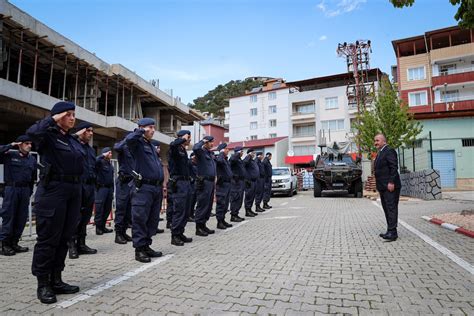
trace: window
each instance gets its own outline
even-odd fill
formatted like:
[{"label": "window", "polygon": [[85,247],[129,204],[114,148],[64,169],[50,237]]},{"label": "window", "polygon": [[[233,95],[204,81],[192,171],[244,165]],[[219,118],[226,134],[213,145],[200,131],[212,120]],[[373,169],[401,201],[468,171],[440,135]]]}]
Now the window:
[{"label": "window", "polygon": [[443,65],[440,65],[439,68],[440,75],[446,75],[454,73],[456,69],[456,64],[447,64]]},{"label": "window", "polygon": [[408,74],[408,81],[421,80],[422,80],[426,79],[425,72],[425,68],[423,65],[422,67],[410,68],[407,70]]},{"label": "window", "polygon": [[277,109],[276,105],[273,105],[269,106],[269,114],[277,113]]},{"label": "window", "polygon": [[268,95],[268,99],[271,100],[275,100],[277,97],[276,92],[269,92]]},{"label": "window", "polygon": [[462,139],[462,147],[474,147],[474,138],[465,138],[467,139]]},{"label": "window", "polygon": [[337,109],[338,107],[338,97],[328,97],[330,98],[325,98],[325,109]]},{"label": "window", "polygon": [[421,91],[423,92],[417,92],[409,93],[409,106],[418,106],[427,105],[427,92],[425,91]]},{"label": "window", "polygon": [[250,98],[250,102],[253,103],[257,102],[257,95],[251,95]]},{"label": "window", "polygon": [[309,124],[311,125],[306,125],[294,126],[293,131],[293,136],[298,137],[304,137],[315,136],[315,125],[313,124]]},{"label": "window", "polygon": [[442,101],[445,102],[454,102],[459,100],[459,90],[453,90],[451,91],[442,91]]},{"label": "window", "polygon": [[250,129],[257,129],[258,127],[258,126],[257,122],[250,122]]},{"label": "window", "polygon": [[277,120],[275,119],[271,119],[273,120],[269,120],[269,126],[272,127],[276,127],[277,125]]},{"label": "window", "polygon": [[257,116],[257,108],[251,108],[250,111],[250,116]]},{"label": "window", "polygon": [[315,111],[315,105],[314,103],[311,103],[307,104],[299,104],[295,105],[294,109],[295,109],[294,113],[297,114],[307,114],[314,113]]},{"label": "window", "polygon": [[296,156],[309,155],[313,155],[315,152],[315,146],[309,145],[305,145],[303,146],[293,146],[293,151]]},{"label": "window", "polygon": [[258,139],[257,135],[251,135],[250,138],[250,140],[257,140]]},{"label": "window", "polygon": [[321,121],[322,129],[325,130],[329,130],[333,131],[344,130],[344,119],[339,119],[341,120],[331,120]]},{"label": "window", "polygon": [[269,138],[276,138],[277,136],[277,134],[275,133],[270,133],[269,136]]}]

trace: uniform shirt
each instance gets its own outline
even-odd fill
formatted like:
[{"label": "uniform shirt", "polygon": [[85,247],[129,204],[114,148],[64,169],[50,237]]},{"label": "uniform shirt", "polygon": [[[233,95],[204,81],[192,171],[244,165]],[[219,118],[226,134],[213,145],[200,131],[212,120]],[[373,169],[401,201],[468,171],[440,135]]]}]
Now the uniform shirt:
[{"label": "uniform shirt", "polygon": [[81,152],[84,158],[84,171],[81,178],[83,180],[87,180],[92,179],[96,180],[96,161],[95,152],[93,148],[87,143],[83,143],[80,139],[77,138],[79,142],[79,146],[78,148]]},{"label": "uniform shirt", "polygon": [[121,174],[128,175],[132,175],[133,165],[134,167],[134,160],[132,155],[126,143],[126,139],[123,139],[123,140],[119,142],[114,145],[114,149],[118,154],[117,158],[119,165],[119,173]]},{"label": "uniform shirt", "polygon": [[129,134],[126,138],[126,143],[134,159],[133,169],[145,179],[155,181],[163,181],[164,177],[163,167],[156,152],[155,146],[154,146],[147,140],[143,136],[145,131],[142,129],[136,129],[135,131]]},{"label": "uniform shirt", "polygon": [[102,155],[101,155],[96,158],[96,164],[95,164],[97,172],[97,183],[101,185],[105,185],[108,186],[113,185],[114,181],[114,169],[110,161],[111,160],[104,159],[106,158]]},{"label": "uniform shirt", "polygon": [[189,159],[188,162],[188,168],[190,177],[194,180],[196,179],[197,173],[197,166],[193,163],[191,159]]},{"label": "uniform shirt", "polygon": [[14,147],[11,144],[0,146],[0,163],[4,164],[4,182],[22,182],[33,183],[36,179],[36,170],[37,166],[36,159],[32,154],[23,155],[20,151],[10,150]]},{"label": "uniform shirt", "polygon": [[226,155],[222,152],[217,156],[216,160],[217,170],[217,176],[226,180],[230,181],[232,177],[233,174],[231,168],[230,163],[228,160]]},{"label": "uniform shirt", "polygon": [[26,133],[35,143],[41,156],[41,161],[45,163],[51,164],[51,174],[74,176],[82,176],[84,161],[84,157],[79,149],[80,143],[70,134],[61,132],[60,128],[56,123],[51,116],[43,119],[37,122],[28,129]]},{"label": "uniform shirt", "polygon": [[257,165],[259,168],[259,172],[260,178],[265,178],[266,175],[265,168],[261,160],[257,158],[256,160],[257,164]]},{"label": "uniform shirt", "polygon": [[190,176],[190,172],[188,164],[189,159],[186,150],[182,145],[187,141],[182,138],[177,138],[170,144],[170,148],[168,154],[168,165],[170,176],[186,176],[184,177]]},{"label": "uniform shirt", "polygon": [[203,176],[216,177],[216,165],[214,160],[213,153],[207,149],[203,148],[204,142],[201,140],[193,146],[193,151],[197,159],[197,172],[198,176]]},{"label": "uniform shirt", "polygon": [[250,156],[252,155],[247,155],[244,159],[244,164],[247,174],[247,179],[255,180],[255,179],[259,178],[260,174],[260,171],[256,161]]},{"label": "uniform shirt", "polygon": [[267,179],[272,178],[272,165],[270,159],[269,159],[266,157],[265,157],[262,163],[264,167],[265,171],[265,178]]},{"label": "uniform shirt", "polygon": [[241,158],[239,153],[237,152],[231,156],[229,160],[233,176],[244,178],[245,178],[247,173],[246,172],[245,168],[244,163]]}]

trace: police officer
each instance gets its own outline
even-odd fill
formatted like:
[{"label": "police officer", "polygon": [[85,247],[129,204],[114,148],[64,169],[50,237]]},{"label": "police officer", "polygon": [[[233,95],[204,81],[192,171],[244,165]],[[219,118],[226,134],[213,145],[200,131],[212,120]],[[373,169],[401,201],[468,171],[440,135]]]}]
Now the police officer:
[{"label": "police officer", "polygon": [[[19,240],[22,235],[28,216],[28,208],[34,182],[36,179],[36,160],[34,156],[30,154],[32,143],[30,137],[23,135],[17,138],[13,143],[6,145],[0,147],[0,163],[4,164],[4,175],[5,187],[3,203],[0,212],[0,216],[2,219],[2,225],[0,228],[0,254],[7,256],[15,255],[17,253],[29,251],[27,247],[23,247],[18,244]],[[18,145],[18,151],[11,150]]]},{"label": "police officer", "polygon": [[32,274],[38,278],[37,296],[42,303],[50,304],[57,301],[56,294],[72,294],[79,292],[79,287],[62,282],[61,274],[65,266],[65,260],[68,250],[67,243],[72,237],[76,230],[80,215],[81,198],[82,192],[81,178],[83,171],[83,156],[79,148],[80,144],[68,132],[75,124],[75,104],[67,102],[58,102],[51,108],[51,115],[37,122],[27,130],[27,134],[35,142],[41,156],[42,176],[35,195],[34,213],[36,214],[36,222],[37,242],[34,248],[32,267]]},{"label": "police officer", "polygon": [[263,209],[270,209],[273,207],[272,206],[268,204],[270,200],[271,196],[272,178],[272,163],[271,165],[272,153],[268,152],[262,163],[264,167],[265,173],[264,189],[263,200]]},{"label": "police officer", "polygon": [[234,151],[229,160],[233,176],[232,177],[231,185],[230,202],[231,222],[240,222],[246,219],[239,216],[239,212],[242,206],[245,187],[246,170],[243,162],[241,158],[243,154],[243,148],[240,146],[236,146]]},{"label": "police officer", "polygon": [[[159,141],[152,139],[151,142],[154,147],[155,147],[158,158],[160,163],[159,165],[163,170],[163,166],[160,154],[161,150],[161,146]],[[159,234],[164,233],[164,229],[160,229],[158,226],[157,229],[156,233]],[[161,197],[161,201],[159,201],[160,209],[160,214],[161,214],[163,195],[162,193]],[[158,219],[161,220],[161,218]]]},{"label": "police officer", "polygon": [[[114,218],[115,226],[115,243],[120,244],[125,244],[133,239],[126,233],[128,227],[131,223],[131,182],[133,179],[132,173],[134,162],[133,157],[126,143],[126,138],[114,145],[114,150],[118,153],[117,158],[119,165],[119,169],[118,176],[116,180],[116,189],[115,193],[116,201],[115,220]],[[127,135],[131,133],[130,131]]]},{"label": "police officer", "polygon": [[197,163],[196,193],[197,203],[195,214],[196,230],[196,235],[201,236],[207,236],[210,234],[214,234],[215,231],[208,228],[206,224],[210,217],[214,198],[214,189],[216,173],[216,167],[214,159],[214,155],[211,150],[214,145],[214,136],[205,136],[204,138],[193,146],[193,151],[196,155]]},{"label": "police officer", "polygon": [[264,188],[265,176],[266,175],[264,167],[262,161],[264,157],[262,152],[258,152],[256,153],[257,157],[256,160],[259,170],[259,176],[257,179],[256,183],[255,198],[256,212],[263,212],[265,211],[260,205],[263,199]]},{"label": "police officer", "polygon": [[232,224],[227,223],[225,220],[225,215],[228,210],[230,199],[230,195],[232,175],[232,171],[228,160],[228,156],[229,150],[226,143],[221,143],[217,148],[219,154],[216,159],[217,176],[216,189],[216,217],[218,222],[217,227],[219,229],[227,229],[228,227],[232,227]]},{"label": "police officer", "polygon": [[152,238],[156,233],[160,215],[162,196],[162,186],[164,177],[163,170],[161,163],[154,147],[150,142],[155,132],[155,121],[150,118],[143,118],[138,121],[138,128],[126,137],[126,142],[134,159],[134,169],[131,173],[135,172],[134,185],[131,196],[132,228],[133,247],[135,248],[135,260],[145,263],[150,262],[152,257],[161,257],[162,253],[151,248]]},{"label": "police officer", "polygon": [[197,163],[196,158],[194,152],[190,153],[190,158],[188,162],[188,166],[191,180],[191,192],[190,203],[187,214],[187,221],[190,222],[194,222],[195,220],[194,216],[195,212],[196,200],[196,194],[195,185],[197,174]]},{"label": "police officer", "polygon": [[85,242],[87,231],[87,226],[90,220],[93,210],[95,195],[96,173],[96,162],[95,151],[89,144],[93,135],[93,128],[91,123],[87,122],[83,122],[77,125],[75,135],[80,144],[80,150],[84,159],[84,171],[81,178],[82,186],[82,196],[80,212],[80,218],[75,236],[68,242],[69,254],[69,259],[77,259],[80,254],[93,254],[97,253],[97,250],[88,247]]},{"label": "police officer", "polygon": [[180,130],[177,134],[178,138],[171,142],[168,154],[168,161],[173,162],[169,164],[170,168],[169,190],[170,190],[172,202],[171,217],[171,244],[177,246],[182,246],[186,243],[192,242],[192,238],[188,238],[184,234],[187,221],[186,218],[189,207],[191,190],[190,177],[188,163],[188,158],[186,150],[186,146],[189,145],[191,138],[191,132],[187,130]]},{"label": "police officer", "polygon": [[251,210],[251,209],[255,199],[256,187],[256,182],[259,177],[260,173],[258,166],[255,160],[255,151],[252,149],[247,149],[247,155],[243,160],[247,175],[245,181],[245,197],[244,204],[246,212],[246,217],[254,217],[259,215]]},{"label": "police officer", "polygon": [[113,230],[106,228],[106,223],[111,211],[114,188],[114,169],[111,163],[112,152],[110,147],[106,147],[101,150],[101,155],[96,158],[97,181],[96,190],[95,205],[96,207],[94,220],[96,228],[96,234],[101,235],[113,232]]}]

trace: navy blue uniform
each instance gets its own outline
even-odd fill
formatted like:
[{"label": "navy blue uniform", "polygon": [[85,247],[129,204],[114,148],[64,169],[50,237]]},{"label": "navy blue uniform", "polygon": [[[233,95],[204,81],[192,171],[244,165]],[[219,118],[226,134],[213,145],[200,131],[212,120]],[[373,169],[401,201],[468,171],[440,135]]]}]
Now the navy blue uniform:
[{"label": "navy blue uniform", "polygon": [[191,159],[188,162],[188,167],[190,175],[191,193],[191,198],[190,203],[187,214],[188,218],[194,218],[196,202],[196,194],[195,185],[197,174],[197,166],[193,163]]},{"label": "navy blue uniform", "polygon": [[80,143],[73,137],[59,128],[51,116],[37,122],[27,130],[27,134],[35,142],[41,156],[41,162],[43,166],[50,164],[51,168],[49,179],[42,178],[38,186],[35,196],[34,212],[36,217],[37,242],[34,249],[32,268],[33,276],[45,276],[55,272],[59,272],[64,269],[65,258],[68,250],[67,243],[72,237],[76,230],[80,215],[81,198],[82,194],[80,179],[83,173],[83,164],[84,158],[80,149]]},{"label": "navy blue uniform", "polygon": [[172,235],[177,236],[184,233],[187,220],[186,216],[189,211],[190,205],[190,197],[191,191],[190,176],[188,164],[189,159],[186,150],[182,145],[187,141],[182,138],[177,138],[170,144],[170,148],[168,154],[170,177],[176,184],[170,187],[171,195],[171,205],[170,209],[171,213],[171,231]]},{"label": "navy blue uniform", "polygon": [[122,140],[114,145],[114,149],[118,154],[117,158],[119,165],[119,170],[116,182],[116,189],[115,194],[116,198],[115,225],[115,231],[121,234],[125,233],[131,221],[131,186],[130,182],[133,180],[132,171],[134,162],[133,157],[126,143],[125,139]]},{"label": "navy blue uniform", "polygon": [[197,202],[195,214],[195,222],[198,224],[204,224],[209,220],[212,208],[214,196],[214,189],[216,173],[216,167],[212,151],[203,148],[204,143],[202,140],[193,146],[193,151],[197,159],[197,178],[196,183],[202,180],[202,185],[197,184],[196,191],[196,196]]},{"label": "navy blue uniform", "polygon": [[141,186],[139,189],[133,184],[131,199],[132,225],[132,231],[133,247],[136,248],[146,247],[152,244],[152,237],[156,234],[158,225],[162,199],[162,187],[164,176],[162,165],[155,148],[150,142],[143,137],[144,133],[144,129],[137,129],[126,137],[126,142],[134,159],[134,170],[142,176]]},{"label": "navy blue uniform", "polygon": [[264,167],[265,173],[264,184],[264,188],[263,201],[266,205],[270,200],[271,195],[272,177],[272,165],[269,158],[265,157],[262,163]]},{"label": "navy blue uniform", "polygon": [[2,219],[2,225],[0,228],[0,241],[17,243],[23,232],[28,216],[28,208],[34,182],[36,178],[36,158],[30,154],[24,155],[18,151],[12,151],[12,145],[8,145],[0,146],[0,163],[4,164],[4,175],[5,187],[3,203],[0,212],[0,216]]},{"label": "navy blue uniform", "polygon": [[244,159],[244,165],[246,169],[247,175],[245,182],[245,199],[244,203],[246,211],[251,209],[252,206],[255,199],[256,189],[256,182],[260,175],[260,171],[256,161],[252,157],[249,153]]},{"label": "navy blue uniform", "polygon": [[230,200],[230,196],[231,184],[233,174],[227,157],[222,151],[216,158],[217,173],[216,194],[216,217],[218,221],[222,221],[225,219],[225,215],[228,210]]},{"label": "navy blue uniform", "polygon": [[265,180],[265,174],[266,176],[265,168],[262,162],[258,157],[256,160],[259,170],[259,177],[257,178],[256,185],[255,201],[255,205],[258,206],[260,205],[263,199]]},{"label": "navy blue uniform", "polygon": [[114,168],[109,160],[105,159],[103,155],[100,155],[96,160],[97,180],[95,202],[96,207],[94,221],[97,228],[101,229],[105,229],[107,219],[111,212],[114,188]]},{"label": "navy blue uniform", "polygon": [[237,152],[232,155],[229,160],[233,176],[231,183],[230,203],[230,207],[231,215],[237,216],[242,206],[244,194],[246,173],[244,163],[240,156],[240,153]]}]

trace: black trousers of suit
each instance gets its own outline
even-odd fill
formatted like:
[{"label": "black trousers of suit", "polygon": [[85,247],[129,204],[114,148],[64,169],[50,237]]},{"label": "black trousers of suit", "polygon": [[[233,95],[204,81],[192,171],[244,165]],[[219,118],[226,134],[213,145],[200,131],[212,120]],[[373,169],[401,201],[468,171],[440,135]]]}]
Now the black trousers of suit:
[{"label": "black trousers of suit", "polygon": [[396,188],[393,192],[387,190],[379,191],[382,205],[384,211],[387,224],[387,230],[392,232],[396,232],[397,228],[398,216],[398,206],[400,194],[400,188]]}]

